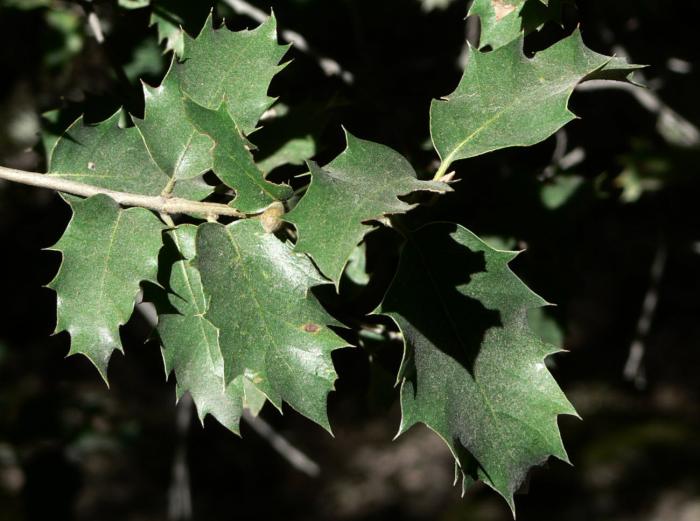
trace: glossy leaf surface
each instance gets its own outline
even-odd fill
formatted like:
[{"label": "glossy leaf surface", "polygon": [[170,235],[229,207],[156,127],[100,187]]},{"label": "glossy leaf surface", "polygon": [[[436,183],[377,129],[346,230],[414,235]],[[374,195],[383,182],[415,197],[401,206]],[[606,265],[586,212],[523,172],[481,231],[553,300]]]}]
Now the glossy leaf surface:
[{"label": "glossy leaf surface", "polygon": [[257,220],[244,220],[226,226],[212,223],[203,224],[198,231],[196,265],[200,272],[205,293],[210,299],[206,317],[220,332],[219,340],[224,363],[224,373],[226,384],[243,375],[279,409],[284,402],[330,431],[326,410],[326,397],[333,388],[336,375],[330,353],[347,344],[327,326],[337,324],[312,293],[312,288],[325,282],[307,257],[293,252],[292,248],[264,230]]},{"label": "glossy leaf surface", "polygon": [[66,331],[71,335],[70,354],[80,353],[88,356],[106,381],[108,362],[114,350],[122,350],[118,329],[130,318],[142,281],[156,281],[157,258],[162,242],[161,234],[162,224],[150,211],[140,208],[120,209],[116,202],[104,195],[98,195],[84,200],[70,199],[73,217],[63,236],[52,249],[62,253],[62,263],[59,273],[49,285],[57,294],[57,332]]},{"label": "glossy leaf surface", "polygon": [[201,422],[207,414],[211,414],[224,426],[237,433],[243,406],[243,393],[240,381],[224,386],[223,361],[218,341],[219,331],[204,317],[208,303],[203,291],[200,275],[190,262],[195,257],[195,245],[196,227],[192,225],[183,225],[168,233],[170,253],[180,257],[170,268],[168,299],[171,309],[159,310],[158,333],[162,343],[166,373],[174,373],[177,383],[176,391],[178,399],[186,392],[190,393],[197,409]]},{"label": "glossy leaf surface", "polygon": [[620,60],[598,54],[586,48],[577,29],[572,35],[529,58],[523,54],[522,39],[516,40],[495,51],[484,53],[472,50],[463,76],[456,90],[444,99],[433,101],[431,108],[431,132],[434,145],[445,166],[457,160],[476,156],[507,147],[533,145],[547,138],[575,117],[567,108],[568,100],[578,82],[593,78],[624,79],[637,67]]},{"label": "glossy leaf surface", "polygon": [[213,110],[217,110],[223,101],[227,111],[242,133],[248,135],[254,130],[260,117],[275,101],[267,93],[272,77],[284,67],[278,64],[289,47],[277,44],[276,21],[273,16],[254,30],[233,32],[223,28],[215,30],[210,16],[210,21],[195,40],[186,36],[184,58],[180,72],[182,91],[198,104]]}]

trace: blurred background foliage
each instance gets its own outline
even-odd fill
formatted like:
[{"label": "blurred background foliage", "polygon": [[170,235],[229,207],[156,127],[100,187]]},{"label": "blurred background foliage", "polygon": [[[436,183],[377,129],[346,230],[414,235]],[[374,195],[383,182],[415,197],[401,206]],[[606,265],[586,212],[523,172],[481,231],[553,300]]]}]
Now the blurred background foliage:
[{"label": "blurred background foliage", "polygon": [[[582,117],[545,142],[529,149],[510,149],[457,164],[455,192],[410,216],[414,224],[436,219],[459,221],[498,247],[524,249],[512,267],[534,290],[558,306],[531,314],[531,323],[544,338],[571,351],[550,359],[548,364],[585,421],[562,417],[560,423],[574,468],[557,461],[533,472],[525,494],[517,497],[519,519],[542,521],[610,520],[697,521],[700,517],[700,386],[697,374],[700,363],[700,228],[698,162],[700,158],[700,77],[694,21],[700,17],[700,5],[656,0],[587,1],[565,6],[561,26],[551,23],[525,41],[527,53],[542,49],[580,24],[589,47],[650,65],[638,78],[647,90],[593,83],[574,94],[571,108]],[[66,205],[49,192],[0,183],[0,232],[3,306],[0,316],[0,520],[320,519],[507,520],[510,515],[504,502],[483,487],[475,487],[463,501],[452,487],[452,459],[439,438],[419,427],[392,443],[399,416],[393,380],[402,348],[381,320],[363,318],[379,301],[397,260],[398,239],[386,230],[374,231],[356,252],[341,287],[344,304],[330,292],[322,294],[335,313],[353,323],[371,322],[355,340],[363,348],[338,352],[335,361],[341,378],[329,404],[335,439],[286,409],[284,418],[265,408],[263,418],[321,466],[320,477],[309,477],[293,468],[245,423],[241,441],[211,420],[203,430],[174,399],[173,381],[165,383],[158,346],[151,337],[147,308],[121,330],[127,355],[113,358],[109,391],[85,358],[64,358],[69,346],[66,334],[53,336],[55,296],[45,288],[60,264],[56,253],[41,251],[56,241],[70,216]],[[467,0],[287,0],[252,2],[265,12],[273,7],[281,27],[303,35],[313,52],[289,51],[294,61],[274,81],[271,93],[282,98],[263,129],[251,136],[264,169],[275,179],[296,182],[304,157],[325,163],[343,149],[342,124],[357,136],[387,144],[406,155],[424,177],[437,168],[427,132],[429,101],[453,90],[465,61],[465,37],[475,38],[479,25],[464,20]],[[53,137],[84,111],[91,122],[103,119],[122,106],[137,117],[144,110],[140,82],[158,84],[174,52],[182,52],[181,26],[195,35],[210,11],[210,3],[184,0],[0,0],[0,164],[40,172]],[[214,6],[214,17],[234,29],[256,26],[237,0],[222,0]],[[340,75],[318,57],[330,58],[343,67]]]}]

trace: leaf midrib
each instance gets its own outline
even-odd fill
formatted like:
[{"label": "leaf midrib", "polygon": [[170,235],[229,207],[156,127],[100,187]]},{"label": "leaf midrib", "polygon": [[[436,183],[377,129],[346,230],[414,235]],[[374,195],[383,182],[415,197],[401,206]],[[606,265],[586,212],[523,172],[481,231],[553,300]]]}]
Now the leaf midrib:
[{"label": "leaf midrib", "polygon": [[105,308],[103,306],[105,301],[104,288],[108,271],[109,271],[109,264],[119,225],[120,225],[122,215],[126,211],[118,210],[117,212],[117,216],[110,238],[106,253],[104,266],[100,280],[98,295],[98,307],[102,315]]},{"label": "leaf midrib", "polygon": [[[516,96],[497,113],[487,120],[464,139],[456,145],[454,149],[443,161],[443,163],[449,165],[453,163],[460,150],[468,144],[481,133],[492,125],[497,121],[512,108],[526,99],[526,96]],[[570,90],[581,81],[580,79],[572,82],[562,82],[565,84],[560,88],[550,93],[545,97],[550,98],[558,96]],[[443,101],[443,103],[448,103],[456,98],[466,96],[466,94],[459,94]],[[568,95],[565,99],[565,103],[571,94],[569,91]],[[527,94],[532,94],[532,91],[527,91]],[[537,64],[531,64],[533,67]]]}]

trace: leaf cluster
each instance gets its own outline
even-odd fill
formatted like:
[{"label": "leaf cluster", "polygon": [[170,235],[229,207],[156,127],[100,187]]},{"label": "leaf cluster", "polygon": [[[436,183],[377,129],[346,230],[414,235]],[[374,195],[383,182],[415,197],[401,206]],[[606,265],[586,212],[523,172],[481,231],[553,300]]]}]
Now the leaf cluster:
[{"label": "leaf cluster", "polygon": [[[140,296],[156,305],[165,370],[176,378],[178,399],[187,391],[193,398],[200,418],[211,415],[236,434],[244,408],[257,415],[267,401],[281,411],[284,402],[330,432],[326,402],[337,378],[331,353],[348,345],[342,329],[358,329],[358,321],[334,317],[319,299],[319,287],[338,291],[343,273],[366,285],[363,241],[374,228],[387,228],[401,237],[403,247],[398,268],[377,313],[391,318],[398,328],[405,352],[397,378],[402,410],[400,433],[421,422],[437,433],[451,449],[464,487],[480,479],[501,494],[514,510],[513,496],[531,468],[552,456],[567,460],[557,425],[558,414],[576,414],[545,366],[545,358],[557,351],[531,330],[527,313],[547,304],[507,268],[517,253],[495,249],[461,225],[435,222],[416,228],[403,216],[419,205],[429,211],[451,187],[454,163],[507,147],[529,146],[543,141],[574,118],[567,105],[575,86],[588,79],[626,80],[636,67],[587,49],[578,30],[531,58],[523,52],[524,35],[556,15],[559,1],[475,1],[470,13],[482,18],[482,45],[471,49],[464,73],[454,92],[432,103],[430,115],[432,142],[441,164],[431,180],[421,179],[407,159],[386,145],[363,140],[346,131],[346,149],[324,166],[310,160],[316,149],[296,143],[256,162],[250,137],[259,129],[263,115],[277,102],[267,94],[271,80],[281,70],[288,47],[278,43],[275,16],[252,30],[235,32],[215,27],[210,16],[196,39],[164,17],[168,2],[154,3],[152,20],[174,58],[160,86],[143,86],[145,109],[143,119],[121,111],[93,126],[78,118],[51,147],[47,177],[86,184],[99,189],[161,198],[223,203],[236,210],[237,219],[221,223],[216,211],[193,210],[178,218],[141,208],[122,208],[105,193],[84,199],[65,195],[74,215],[56,248],[64,262],[50,287],[57,292],[57,330],[71,334],[71,352],[88,356],[106,381],[110,356],[121,347],[118,328],[128,320]],[[305,162],[309,173],[294,180],[301,190],[267,178],[275,166]],[[126,8],[141,8],[149,2],[124,2]]]}]

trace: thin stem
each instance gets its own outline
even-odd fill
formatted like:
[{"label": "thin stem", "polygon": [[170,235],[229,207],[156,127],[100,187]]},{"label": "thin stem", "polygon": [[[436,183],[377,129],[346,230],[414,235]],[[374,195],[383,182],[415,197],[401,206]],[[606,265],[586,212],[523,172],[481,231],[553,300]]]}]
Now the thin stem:
[{"label": "thin stem", "polygon": [[215,217],[224,216],[243,218],[249,217],[248,215],[224,204],[194,201],[175,197],[150,196],[110,190],[82,183],[59,178],[52,175],[23,171],[0,166],[0,179],[6,180],[18,183],[86,197],[102,194],[109,196],[121,205],[126,206],[147,208],[163,214],[192,214]]},{"label": "thin stem", "polygon": [[88,25],[92,31],[96,41],[100,44],[104,43],[105,38],[102,30],[101,23],[97,14],[92,9],[87,16]]},{"label": "thin stem", "polygon": [[161,195],[163,197],[170,197],[174,189],[176,183],[176,179],[173,175],[169,180],[164,189],[162,190]]},{"label": "thin stem", "polygon": [[177,446],[173,461],[171,482],[169,490],[168,515],[169,520],[187,521],[192,519],[193,513],[191,484],[187,453],[192,414],[194,406],[193,399],[189,393],[185,393],[177,405],[176,414]]},{"label": "thin stem", "polygon": [[174,229],[176,226],[172,218],[169,214],[164,213],[160,213],[159,215],[163,221],[169,228]]},{"label": "thin stem", "polygon": [[293,192],[293,196],[297,196],[308,190],[310,184],[307,184],[297,189]]},{"label": "thin stem", "polygon": [[638,388],[644,388],[646,381],[644,368],[642,364],[646,348],[645,344],[650,332],[656,311],[659,298],[659,289],[666,268],[667,252],[665,243],[662,238],[657,247],[655,255],[650,268],[650,282],[642,304],[642,309],[637,324],[634,338],[630,348],[627,360],[625,364],[623,374],[626,379],[635,383]]},{"label": "thin stem", "polygon": [[439,168],[435,174],[433,178],[434,182],[439,180],[446,175],[449,168],[451,164],[451,162],[447,160],[446,160],[441,163]]}]

